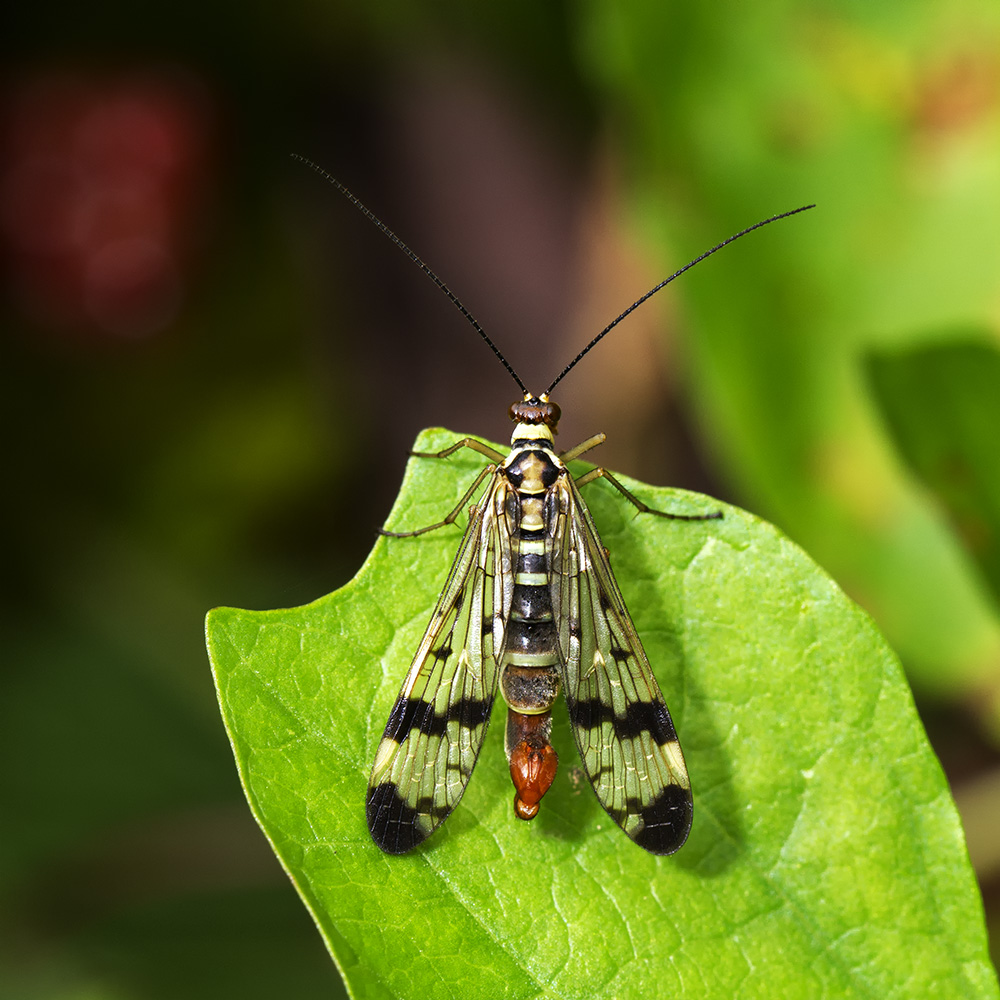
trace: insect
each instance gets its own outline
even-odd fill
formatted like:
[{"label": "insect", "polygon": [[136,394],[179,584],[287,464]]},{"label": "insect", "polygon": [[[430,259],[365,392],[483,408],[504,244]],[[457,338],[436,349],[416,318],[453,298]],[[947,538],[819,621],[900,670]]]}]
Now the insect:
[{"label": "insect", "polygon": [[673,723],[580,488],[602,477],[644,514],[680,521],[715,520],[722,512],[691,515],[652,510],[603,468],[595,468],[575,480],[567,464],[605,441],[599,433],[566,452],[557,452],[553,443],[561,412],[549,395],[575,365],[627,315],[689,268],[754,229],[813,207],[809,205],[760,221],[708,250],[647,292],[600,332],[539,395],[532,393],[474,318],[438,276],[339,182],[309,160],[302,160],[327,178],[424,271],[469,321],[511,375],[524,397],[509,407],[515,426],[507,454],[467,437],[436,453],[412,453],[418,457],[443,459],[467,447],[490,460],[443,521],[411,531],[381,532],[391,537],[415,537],[451,524],[478,494],[450,572],[391,713],[374,760],[366,798],[367,823],[373,840],[385,853],[404,854],[425,840],[449,815],[462,797],[481,749],[498,687],[507,705],[505,747],[515,792],[514,815],[530,821],[555,778],[558,756],[550,741],[552,705],[562,689],[583,768],[603,808],[634,842],[655,855],[671,854],[683,845],[691,828],[693,805],[689,777]]}]

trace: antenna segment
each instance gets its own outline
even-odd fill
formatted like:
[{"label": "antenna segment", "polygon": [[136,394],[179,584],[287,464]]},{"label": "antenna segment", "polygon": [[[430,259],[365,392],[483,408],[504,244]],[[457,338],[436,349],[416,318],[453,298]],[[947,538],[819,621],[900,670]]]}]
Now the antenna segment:
[{"label": "antenna segment", "polygon": [[562,371],[549,386],[544,395],[548,396],[555,387],[584,356],[608,333],[632,312],[652,296],[682,274],[703,260],[729,244],[755,230],[771,223],[813,208],[815,204],[810,204],[771,217],[756,223],[733,235],[702,254],[662,281],[638,299],[602,330]]},{"label": "antenna segment", "polygon": [[417,265],[437,286],[470,323],[504,366],[524,394],[529,396],[529,391],[514,369],[471,313],[438,275],[386,225],[377,217],[348,189],[327,171],[305,157],[292,153],[293,157],[311,168],[327,180],[339,191]]},{"label": "antenna segment", "polygon": [[[531,395],[523,381],[471,313],[436,273],[348,189],[328,172],[306,157],[293,153],[293,158],[305,164],[327,180],[416,264],[439,288],[473,327],[509,373],[526,397]],[[648,299],[689,269],[734,241],[763,226],[813,208],[814,203],[772,216],[746,228],[724,240],[685,265],[644,294],[610,323],[580,351],[576,357],[559,373],[542,395],[546,398],[563,378],[617,325]]]}]

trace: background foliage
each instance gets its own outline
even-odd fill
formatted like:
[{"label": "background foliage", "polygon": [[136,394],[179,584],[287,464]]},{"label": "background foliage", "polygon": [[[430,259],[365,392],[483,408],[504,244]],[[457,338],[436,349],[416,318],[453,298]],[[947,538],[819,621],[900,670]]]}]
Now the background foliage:
[{"label": "background foliage", "polygon": [[607,320],[674,266],[759,217],[813,200],[821,207],[727,250],[645,307],[565,383],[563,438],[572,443],[601,428],[611,436],[602,461],[652,482],[698,488],[766,516],[813,554],[872,615],[900,653],[931,738],[957,794],[992,922],[999,904],[1000,627],[990,589],[996,502],[988,441],[995,440],[995,411],[966,401],[989,397],[989,366],[920,365],[932,349],[967,357],[996,350],[1000,243],[1000,13],[988,0],[699,6],[583,0],[576,5],[347,4],[296,0],[278,8],[107,2],[18,6],[5,27],[0,217],[6,279],[0,385],[7,434],[5,655],[0,700],[4,820],[0,854],[1,986],[17,997],[328,996],[337,985],[321,943],[244,807],[206,670],[199,626],[207,606],[299,606],[347,581],[361,563],[398,487],[409,442],[422,425],[446,423],[503,439],[511,383],[421,274],[287,153],[303,152],[346,181],[451,283],[530,383],[545,382]]}]

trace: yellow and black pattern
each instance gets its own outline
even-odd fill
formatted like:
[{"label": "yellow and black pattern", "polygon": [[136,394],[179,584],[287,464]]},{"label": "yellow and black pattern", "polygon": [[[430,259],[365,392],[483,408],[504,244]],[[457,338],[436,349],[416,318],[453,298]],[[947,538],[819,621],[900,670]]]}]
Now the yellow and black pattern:
[{"label": "yellow and black pattern", "polygon": [[635,842],[654,854],[670,854],[684,843],[691,825],[692,801],[688,775],[672,721],[612,572],[604,549],[578,487],[603,476],[642,512],[683,521],[714,520],[721,512],[699,515],[672,514],[647,508],[604,469],[594,469],[575,482],[565,465],[605,440],[601,434],[560,455],[553,446],[561,409],[548,398],[557,385],[607,334],[647,300],[695,265],[752,231],[815,206],[809,205],[766,218],[715,245],[658,283],[617,316],[570,361],[540,395],[533,394],[482,327],[440,277],[336,179],[306,159],[421,269],[470,323],[524,394],[508,411],[515,426],[507,456],[469,437],[430,457],[444,458],[467,446],[491,461],[443,522],[390,536],[414,536],[451,523],[488,478],[481,501],[470,508],[470,520],[454,563],[379,744],[368,787],[366,811],[371,837],[383,851],[400,855],[424,841],[461,799],[481,748],[498,685],[509,707],[505,745],[515,792],[514,814],[531,820],[555,776],[558,756],[551,744],[551,708],[561,686],[565,692],[575,739],[587,774],[603,807]]},{"label": "yellow and black pattern", "polygon": [[374,841],[387,853],[402,854],[423,841],[448,816],[462,796],[481,748],[497,687],[497,656],[512,598],[510,537],[502,514],[509,485],[497,471],[470,522],[444,588],[391,713],[373,765],[366,801],[367,822]]},{"label": "yellow and black pattern", "polygon": [[674,726],[588,510],[573,479],[568,476],[557,485],[558,503],[549,540],[552,600],[563,663],[563,686],[575,739],[587,775],[604,809],[635,842],[653,854],[671,854],[684,844],[691,825],[693,809],[689,778]]},{"label": "yellow and black pattern", "polygon": [[[390,854],[404,853],[426,839],[455,807],[464,791],[481,747],[498,685],[508,706],[506,749],[515,788],[515,814],[530,820],[554,777],[557,755],[550,743],[551,709],[560,688],[565,692],[575,739],[588,777],[603,807],[635,842],[653,854],[670,854],[684,844],[693,818],[690,785],[674,727],[586,505],[563,459],[554,450],[553,434],[558,411],[554,404],[531,397],[511,408],[516,424],[507,458],[467,439],[438,454],[445,458],[461,446],[474,447],[498,461],[480,476],[489,480],[481,501],[471,507],[470,521],[441,596],[391,714],[373,766],[367,797],[368,826],[377,845]],[[634,503],[640,503],[604,470],[600,471]],[[580,448],[600,443],[600,435]]]}]

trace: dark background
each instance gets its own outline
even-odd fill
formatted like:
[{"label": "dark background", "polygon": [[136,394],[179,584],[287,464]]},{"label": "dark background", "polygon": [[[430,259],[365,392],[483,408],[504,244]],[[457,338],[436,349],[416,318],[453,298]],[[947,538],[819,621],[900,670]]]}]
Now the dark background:
[{"label": "dark background", "polygon": [[301,0],[267,8],[183,2],[20,5],[2,31],[0,214],[3,262],[4,649],[0,714],[0,995],[23,998],[313,997],[336,995],[339,981],[311,923],[246,809],[217,710],[202,639],[202,616],[211,606],[294,607],[344,584],[361,564],[391,503],[415,432],[434,423],[504,441],[516,386],[428,279],[292,152],[308,156],[346,183],[447,281],[537,391],[609,320],[676,266],[756,219],[815,200],[821,207],[726,250],[630,317],[558,390],[565,447],[601,429],[610,435],[601,462],[652,482],[703,490],[767,516],[809,549],[880,622],[911,672],[919,707],[958,796],[994,926],[1000,912],[1000,626],[962,539],[893,451],[862,373],[864,352],[941,339],[959,322],[995,347],[1000,306],[1000,25],[990,3],[783,4],[696,12],[671,1],[619,12],[613,4],[346,4]]}]

